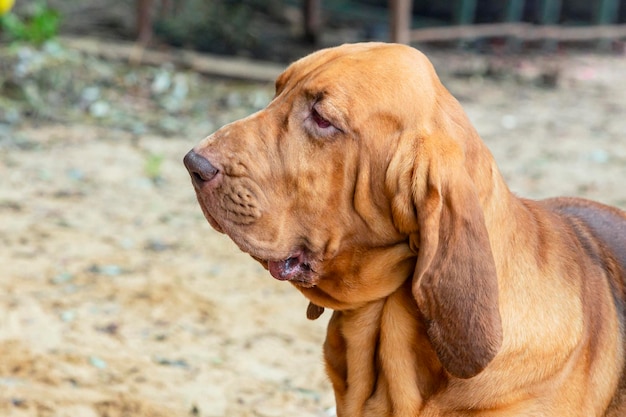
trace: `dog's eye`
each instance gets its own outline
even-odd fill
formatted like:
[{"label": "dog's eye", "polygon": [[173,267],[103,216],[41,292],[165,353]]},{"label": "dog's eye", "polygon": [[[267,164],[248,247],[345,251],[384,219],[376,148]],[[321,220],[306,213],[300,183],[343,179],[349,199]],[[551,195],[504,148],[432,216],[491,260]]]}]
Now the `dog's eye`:
[{"label": "dog's eye", "polygon": [[327,120],[323,118],[315,108],[314,107],[311,111],[311,117],[312,119],[318,127],[324,129],[332,126],[332,124]]},{"label": "dog's eye", "polygon": [[313,137],[320,138],[324,138],[332,136],[341,131],[337,126],[332,118],[330,120],[324,116],[327,114],[331,114],[332,105],[327,103],[323,106],[318,101],[308,108],[308,113],[304,122],[304,126]]}]

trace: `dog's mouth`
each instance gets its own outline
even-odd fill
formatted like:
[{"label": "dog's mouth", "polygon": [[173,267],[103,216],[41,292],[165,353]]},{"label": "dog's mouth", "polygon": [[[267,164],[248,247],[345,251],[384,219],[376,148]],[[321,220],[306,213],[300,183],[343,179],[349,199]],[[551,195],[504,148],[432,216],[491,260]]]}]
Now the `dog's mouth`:
[{"label": "dog's mouth", "polygon": [[205,204],[200,204],[204,213],[205,217],[213,228],[220,233],[226,233],[239,246],[241,250],[248,253],[265,267],[275,279],[282,281],[288,281],[301,287],[310,288],[315,286],[319,278],[314,266],[316,258],[309,249],[305,248],[295,249],[287,258],[281,259],[269,259],[267,251],[259,251],[257,245],[253,245],[245,239],[240,239],[241,235],[237,233],[233,233],[232,229],[223,227],[210,212]]},{"label": "dog's mouth", "polygon": [[288,281],[302,286],[311,287],[315,285],[315,278],[316,274],[308,257],[304,251],[300,251],[285,259],[281,260],[266,260],[267,269],[274,278],[281,281]]}]

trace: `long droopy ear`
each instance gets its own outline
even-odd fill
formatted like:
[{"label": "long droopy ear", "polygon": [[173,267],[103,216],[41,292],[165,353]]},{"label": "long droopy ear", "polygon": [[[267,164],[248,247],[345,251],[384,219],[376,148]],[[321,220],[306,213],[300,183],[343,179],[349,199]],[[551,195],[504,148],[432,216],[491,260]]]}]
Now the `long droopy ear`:
[{"label": "long droopy ear", "polygon": [[502,341],[502,329],[499,311],[497,274],[486,225],[476,188],[465,167],[465,156],[459,144],[451,140],[423,141],[420,154],[429,156],[415,164],[412,174],[412,194],[418,230],[410,235],[411,245],[418,255],[412,288],[413,294],[420,309],[427,321],[427,332],[433,346],[443,366],[451,375],[461,378],[470,378],[482,371],[499,351]]}]

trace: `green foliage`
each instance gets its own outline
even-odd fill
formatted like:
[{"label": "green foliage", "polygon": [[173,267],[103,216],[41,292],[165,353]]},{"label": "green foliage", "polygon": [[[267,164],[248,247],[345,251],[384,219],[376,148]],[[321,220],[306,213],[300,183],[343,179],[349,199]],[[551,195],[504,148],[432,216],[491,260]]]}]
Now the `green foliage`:
[{"label": "green foliage", "polygon": [[37,45],[41,45],[46,41],[55,37],[58,33],[61,19],[59,13],[46,5],[45,1],[39,1],[34,4],[30,14],[27,18],[21,19],[12,12],[0,18],[0,26],[11,40],[28,42]]},{"label": "green foliage", "polygon": [[146,158],[144,168],[145,173],[147,177],[153,181],[158,181],[161,177],[162,165],[165,159],[163,155],[159,154],[155,154],[151,153]]}]

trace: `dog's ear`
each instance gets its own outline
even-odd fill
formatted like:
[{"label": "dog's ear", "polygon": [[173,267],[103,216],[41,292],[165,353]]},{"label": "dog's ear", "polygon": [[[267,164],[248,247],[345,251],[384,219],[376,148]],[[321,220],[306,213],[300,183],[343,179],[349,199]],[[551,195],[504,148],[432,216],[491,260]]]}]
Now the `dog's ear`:
[{"label": "dog's ear", "polygon": [[419,308],[427,321],[427,334],[443,366],[451,375],[461,378],[469,378],[481,372],[497,354],[502,342],[502,329],[499,311],[497,274],[486,225],[476,189],[464,165],[465,156],[459,145],[451,141],[430,141],[421,141],[418,156],[407,180],[411,195],[397,200],[394,209],[396,219],[404,220],[403,229],[410,228],[409,235],[411,247],[418,255],[413,279],[412,292]]},{"label": "dog's ear", "polygon": [[419,307],[430,322],[427,329],[431,341],[443,365],[452,375],[467,379],[481,372],[498,352],[502,341],[502,332],[499,310],[496,268],[482,211],[475,189],[466,172],[458,166],[436,167],[431,167],[430,179],[420,195],[424,197],[416,202],[419,230],[417,238],[418,256],[413,284],[413,293]]}]

